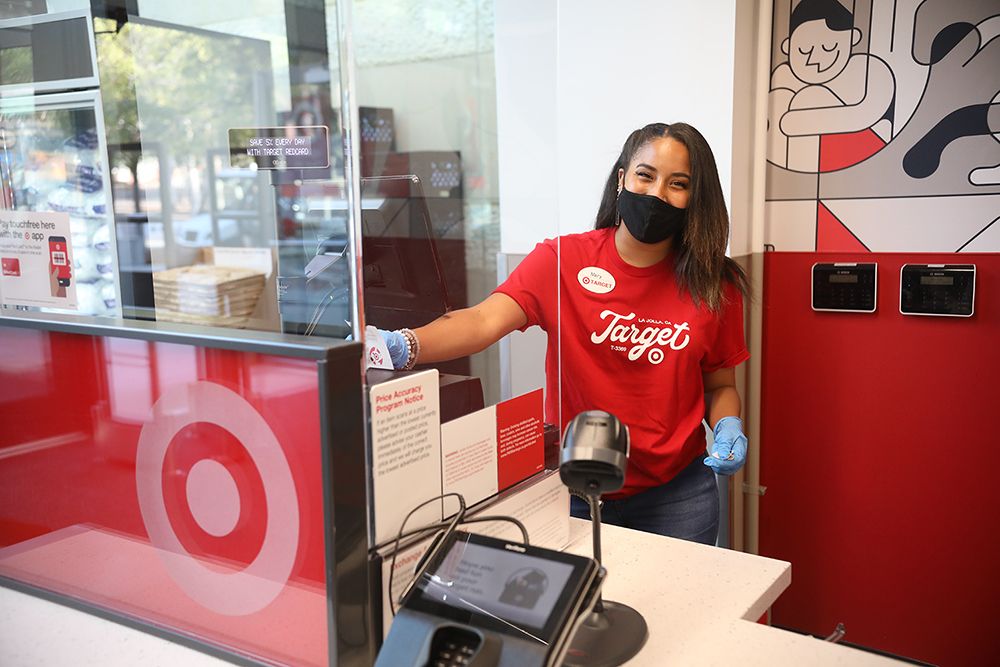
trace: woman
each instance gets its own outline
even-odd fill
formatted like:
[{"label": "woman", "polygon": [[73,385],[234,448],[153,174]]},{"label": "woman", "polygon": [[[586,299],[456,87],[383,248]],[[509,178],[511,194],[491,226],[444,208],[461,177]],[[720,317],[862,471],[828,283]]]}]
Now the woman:
[{"label": "woman", "polygon": [[[486,300],[471,308],[454,311],[415,331],[383,332],[397,369],[475,354],[514,330],[538,324],[548,333],[546,419],[564,426],[580,411],[599,408],[615,415],[630,428],[631,450],[624,488],[605,497],[601,518],[607,523],[713,544],[718,532],[719,508],[715,473],[732,474],[744,464],[747,442],[740,419],[741,399],[735,387],[735,367],[748,358],[742,324],[746,274],[725,255],[729,223],[715,161],[705,138],[691,125],[653,123],[631,133],[608,177],[594,230],[542,242]],[[706,415],[716,439],[707,458],[702,420]],[[572,513],[584,519],[590,515],[585,502],[573,497]]]}]

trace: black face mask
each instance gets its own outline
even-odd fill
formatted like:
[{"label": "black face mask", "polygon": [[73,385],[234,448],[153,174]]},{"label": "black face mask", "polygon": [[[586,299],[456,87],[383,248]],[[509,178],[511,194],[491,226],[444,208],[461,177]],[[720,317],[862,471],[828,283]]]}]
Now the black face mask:
[{"label": "black face mask", "polygon": [[623,187],[619,193],[617,203],[618,211],[627,229],[637,241],[651,244],[661,242],[673,236],[682,230],[686,223],[687,217],[686,209],[676,207],[654,196],[633,193]]}]

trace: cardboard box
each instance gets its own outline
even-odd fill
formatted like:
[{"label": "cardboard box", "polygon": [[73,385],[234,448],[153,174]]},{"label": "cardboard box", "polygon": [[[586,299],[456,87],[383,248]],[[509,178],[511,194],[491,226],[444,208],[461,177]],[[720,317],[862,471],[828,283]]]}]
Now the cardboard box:
[{"label": "cardboard box", "polygon": [[264,286],[265,274],[252,269],[207,265],[194,265],[153,272],[153,283],[157,320],[214,326],[243,328],[254,309]]}]

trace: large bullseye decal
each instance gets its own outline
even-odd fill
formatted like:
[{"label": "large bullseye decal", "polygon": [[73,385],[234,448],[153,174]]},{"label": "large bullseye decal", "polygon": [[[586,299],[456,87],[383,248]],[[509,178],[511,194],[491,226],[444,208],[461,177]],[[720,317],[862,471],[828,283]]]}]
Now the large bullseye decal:
[{"label": "large bullseye decal", "polygon": [[[299,537],[299,517],[298,500],[291,471],[278,440],[261,415],[243,397],[220,385],[205,380],[169,389],[154,404],[151,417],[140,433],[136,458],[136,484],[140,509],[150,540],[173,579],[189,596],[205,607],[221,614],[234,616],[255,613],[270,604],[282,590],[290,575],[296,556]],[[219,566],[209,566],[186,551],[171,526],[164,497],[162,472],[168,447],[175,435],[187,426],[200,422],[216,424],[237,438],[249,454],[262,479],[266,500],[266,528],[262,545],[255,558],[245,569],[229,572]],[[208,452],[191,468],[186,485],[187,503],[195,520],[203,530],[216,537],[224,537],[236,526],[241,510],[238,490],[233,476]]]}]

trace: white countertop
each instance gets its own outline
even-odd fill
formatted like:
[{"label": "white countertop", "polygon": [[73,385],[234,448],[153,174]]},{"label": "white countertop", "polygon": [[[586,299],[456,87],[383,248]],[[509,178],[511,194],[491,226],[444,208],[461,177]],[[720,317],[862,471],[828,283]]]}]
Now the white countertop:
[{"label": "white countertop", "polygon": [[0,586],[0,666],[9,667],[104,667],[141,665],[145,667],[232,667],[232,663],[105,619],[30,595]]},{"label": "white countertop", "polygon": [[[900,663],[875,655],[759,624],[755,621],[792,581],[789,563],[610,526],[602,527],[603,561],[609,572],[604,587],[604,598],[630,605],[644,615],[649,627],[649,639],[641,652],[628,664],[637,666],[686,665],[887,665]],[[205,667],[232,664],[166,640],[48,601],[0,586],[0,663],[6,667],[89,666],[127,665]],[[590,555],[591,539],[589,522],[573,519],[571,552]]]},{"label": "white countertop", "polygon": [[[649,638],[640,653],[626,664],[631,666],[706,665],[898,665],[902,663],[884,657],[757,623],[761,616],[791,582],[791,565],[786,562],[603,524],[601,536],[602,562],[609,572],[603,587],[603,598],[627,604],[643,614],[649,628]],[[572,518],[572,541],[567,551],[583,555],[592,555],[591,523]]]}]

